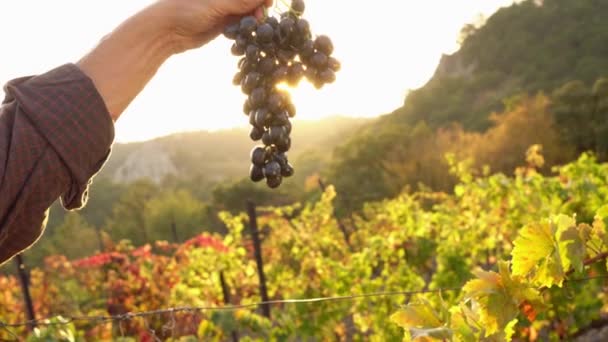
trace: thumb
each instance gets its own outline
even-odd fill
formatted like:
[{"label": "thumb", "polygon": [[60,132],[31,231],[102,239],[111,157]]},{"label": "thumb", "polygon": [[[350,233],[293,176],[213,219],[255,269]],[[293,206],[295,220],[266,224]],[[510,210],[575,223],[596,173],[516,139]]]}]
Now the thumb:
[{"label": "thumb", "polygon": [[229,4],[230,11],[232,15],[241,15],[254,12],[256,16],[261,15],[263,11],[263,7],[269,7],[273,4],[273,0],[223,0],[223,2],[228,2]]}]

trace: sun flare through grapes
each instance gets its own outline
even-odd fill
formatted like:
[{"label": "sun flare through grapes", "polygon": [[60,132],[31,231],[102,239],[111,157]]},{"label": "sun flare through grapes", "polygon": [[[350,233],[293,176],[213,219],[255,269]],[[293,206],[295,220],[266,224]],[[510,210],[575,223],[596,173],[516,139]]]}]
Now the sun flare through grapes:
[{"label": "sun flare through grapes", "polygon": [[287,91],[279,89],[277,85],[284,83],[290,86],[297,86],[304,77],[318,89],[336,80],[336,73],[340,68],[340,62],[332,56],[334,48],[331,39],[324,35],[313,37],[309,22],[302,17],[305,7],[304,0],[292,0],[290,9],[280,14],[279,18],[268,15],[259,20],[253,16],[247,16],[225,28],[223,36],[234,41],[231,50],[232,54],[239,57],[238,70],[233,79],[233,85],[241,87],[242,92],[247,96],[243,110],[252,127],[249,137],[254,141],[261,141],[263,145],[255,147],[251,153],[250,177],[252,181],[259,182],[265,179],[269,188],[276,188],[280,186],[284,177],[291,177],[294,173],[294,169],[288,160],[287,153],[291,147],[291,138],[292,124],[289,120],[296,115],[296,109]]}]

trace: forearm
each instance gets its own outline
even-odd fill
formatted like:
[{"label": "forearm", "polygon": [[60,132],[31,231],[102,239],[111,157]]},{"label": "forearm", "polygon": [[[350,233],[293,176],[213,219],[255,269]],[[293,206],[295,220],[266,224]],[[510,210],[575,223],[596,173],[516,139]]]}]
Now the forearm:
[{"label": "forearm", "polygon": [[44,229],[47,209],[60,195],[65,208],[74,209],[82,207],[86,201],[90,180],[100,169],[107,158],[114,138],[113,125],[104,103],[90,79],[72,64],[67,64],[40,75],[12,80],[5,85],[6,97],[0,109],[0,264],[17,253],[25,249],[36,241]]},{"label": "forearm", "polygon": [[144,88],[160,67],[175,51],[166,15],[161,8],[155,5],[151,5],[125,21],[112,32],[102,39],[100,43],[77,63],[81,70],[91,78],[104,101],[113,120],[116,121],[132,101]]}]

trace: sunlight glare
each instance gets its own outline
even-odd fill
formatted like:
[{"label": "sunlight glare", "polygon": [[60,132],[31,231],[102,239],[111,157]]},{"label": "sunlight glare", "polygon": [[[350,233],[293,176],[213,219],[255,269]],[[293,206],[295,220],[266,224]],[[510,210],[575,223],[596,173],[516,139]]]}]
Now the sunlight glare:
[{"label": "sunlight glare", "polygon": [[[443,53],[452,53],[458,48],[457,41],[460,29],[465,24],[473,21],[481,14],[490,15],[499,7],[511,4],[513,0],[421,1],[399,0],[378,0],[374,2],[350,1],[307,0],[306,17],[309,21],[314,34],[327,34],[335,43],[335,56],[343,64],[335,83],[317,91],[307,81],[291,91],[298,113],[298,119],[317,119],[333,115],[364,116],[370,117],[389,113],[401,106],[408,91],[424,85],[432,75]],[[242,112],[244,97],[239,88],[231,84],[238,59],[230,54],[230,41],[220,37],[203,48],[174,56],[161,68],[156,76],[133,102],[116,125],[116,139],[120,142],[144,140],[180,131],[211,130],[246,126],[248,121]],[[151,0],[134,0],[127,2],[87,1],[85,5],[69,0],[46,2],[31,0],[7,2],[0,13],[0,29],[11,34],[5,36],[4,45],[13,47],[3,57],[3,62],[0,66],[0,81],[5,82],[13,78],[43,72],[61,64],[76,61],[119,23]],[[26,18],[45,30],[14,30]]]}]

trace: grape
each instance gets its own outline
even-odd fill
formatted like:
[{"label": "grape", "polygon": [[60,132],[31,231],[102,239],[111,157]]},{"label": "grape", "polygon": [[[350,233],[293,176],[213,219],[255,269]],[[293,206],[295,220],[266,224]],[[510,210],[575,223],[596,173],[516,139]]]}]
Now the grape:
[{"label": "grape", "polygon": [[313,39],[310,22],[302,17],[306,7],[304,0],[292,0],[290,10],[281,14],[278,18],[270,16],[259,20],[250,15],[242,17],[239,21],[226,26],[223,33],[226,38],[234,41],[231,48],[231,53],[240,58],[237,65],[239,70],[234,76],[232,81],[235,86],[239,86],[247,97],[243,105],[243,112],[249,116],[249,122],[252,127],[249,136],[254,141],[261,141],[263,145],[254,148],[250,154],[251,164],[249,175],[252,181],[259,182],[265,178],[268,187],[277,189],[282,183],[284,178],[292,177],[295,172],[287,157],[287,152],[291,149],[293,124],[290,120],[296,115],[296,108],[287,91],[277,89],[277,85],[284,82],[291,86],[296,86],[304,77],[319,90],[325,85],[334,82],[341,67],[340,62],[333,56],[334,46],[329,36],[319,35]]},{"label": "grape", "polygon": [[[242,85],[242,89],[243,93],[247,94],[251,94],[254,89],[260,84],[262,79],[261,74],[260,74],[256,72],[252,72],[248,74],[247,74],[243,80]],[[253,106],[253,102],[249,104]]]},{"label": "grape", "polygon": [[255,113],[254,121],[255,125],[259,127],[263,127],[266,126],[267,122],[269,121],[270,113],[266,108],[259,108]]},{"label": "grape", "polygon": [[242,56],[245,52],[245,47],[241,45],[240,45],[235,42],[232,46],[231,51],[233,55],[238,56]]},{"label": "grape", "polygon": [[328,62],[328,56],[321,52],[317,52],[312,55],[311,60],[311,64],[318,69],[320,69],[326,67]]},{"label": "grape", "polygon": [[272,75],[276,67],[276,63],[274,58],[269,57],[265,57],[260,60],[258,67],[259,72],[263,75]]},{"label": "grape", "polygon": [[265,131],[262,138],[262,141],[264,145],[269,146],[273,143],[270,137],[270,135],[268,131]]},{"label": "grape", "polygon": [[277,93],[273,93],[268,97],[267,102],[267,107],[271,112],[276,113],[277,113],[283,110],[283,100],[280,94]]},{"label": "grape", "polygon": [[272,76],[273,81],[277,83],[279,83],[287,78],[289,71],[287,67],[283,66],[281,66],[275,70]]},{"label": "grape", "polygon": [[277,126],[284,126],[288,124],[289,122],[289,118],[286,112],[282,112],[274,116],[273,124]]},{"label": "grape", "polygon": [[329,57],[328,60],[328,67],[335,72],[338,72],[341,68],[341,64],[337,59],[333,57]]},{"label": "grape", "polygon": [[283,167],[282,170],[281,175],[284,177],[292,177],[295,172],[294,168],[288,163],[287,164],[284,169]]},{"label": "grape", "polygon": [[253,165],[251,165],[250,170],[250,179],[254,182],[258,182],[264,179],[265,178],[263,168],[259,166]]},{"label": "grape", "polygon": [[235,24],[228,25],[224,30],[224,35],[226,38],[234,40],[238,36],[240,29],[240,23],[233,23]]},{"label": "grape", "polygon": [[268,187],[273,189],[276,188],[280,186],[282,182],[282,178],[281,175],[279,175],[275,177],[268,177],[266,181]]},{"label": "grape", "polygon": [[305,69],[302,63],[298,62],[296,62],[290,66],[288,73],[288,81],[290,85],[295,86],[301,80],[305,73]]},{"label": "grape", "polygon": [[288,103],[286,106],[286,110],[288,114],[288,116],[292,118],[295,117],[296,113],[296,109],[294,104],[292,103]]},{"label": "grape", "polygon": [[250,36],[252,32],[253,33],[257,26],[257,19],[253,16],[246,16],[241,19],[239,32],[241,36]]},{"label": "grape", "polygon": [[262,107],[265,103],[266,99],[266,92],[264,88],[255,88],[251,93],[249,99],[250,103],[253,108],[258,108]]},{"label": "grape", "polygon": [[264,131],[263,129],[257,126],[253,126],[250,133],[250,138],[254,141],[258,141],[263,138]]},{"label": "grape", "polygon": [[336,79],[335,72],[330,69],[329,68],[319,73],[319,78],[325,82],[326,83],[333,83]]},{"label": "grape", "polygon": [[258,146],[254,148],[251,152],[251,162],[255,165],[260,166],[264,166],[266,159],[266,149],[263,147]]},{"label": "grape", "polygon": [[283,137],[284,133],[285,133],[282,126],[271,126],[269,130],[270,139],[272,142],[276,142],[280,141]]},{"label": "grape", "polygon": [[255,60],[257,59],[259,54],[259,47],[253,44],[249,44],[251,45],[248,45],[245,51],[245,56],[247,60]]},{"label": "grape", "polygon": [[274,31],[273,27],[269,24],[268,23],[264,23],[257,28],[256,35],[257,42],[262,44],[266,43],[270,43],[273,39],[274,35]]},{"label": "grape", "polygon": [[279,163],[275,161],[271,161],[265,165],[264,170],[264,175],[268,178],[276,177],[280,175],[281,171],[281,167]]},{"label": "grape", "polygon": [[288,162],[287,155],[284,153],[278,153],[273,156],[273,160],[277,162],[281,167],[282,170],[285,169],[288,164]]},{"label": "grape", "polygon": [[298,15],[302,15],[303,14],[305,9],[305,5],[304,0],[293,0],[291,6],[291,7],[295,13],[296,12]]},{"label": "grape", "polygon": [[276,141],[276,145],[279,152],[286,152],[290,150],[291,146],[291,138],[286,136],[287,135],[282,135],[279,140]]},{"label": "grape", "polygon": [[305,19],[300,18],[296,23],[296,31],[298,35],[298,39],[299,39],[303,42],[308,40],[309,39],[311,35],[309,22]]},{"label": "grape", "polygon": [[322,35],[317,37],[314,43],[314,45],[315,49],[324,54],[328,56],[332,54],[334,49],[333,44],[330,38],[324,35]]},{"label": "grape", "polygon": [[279,25],[279,21],[274,17],[269,17],[266,19],[266,23],[270,25],[273,29],[276,29]]},{"label": "grape", "polygon": [[304,42],[300,48],[299,54],[301,59],[304,58],[305,60],[313,55],[315,49],[314,47],[314,43],[313,41],[309,39]]},{"label": "grape", "polygon": [[237,86],[241,84],[243,80],[244,77],[242,72],[238,72],[234,75],[233,80],[233,85]]},{"label": "grape", "polygon": [[[283,125],[285,131],[287,135],[290,135],[292,131],[292,125],[290,121],[288,119],[286,123],[284,126]],[[254,140],[258,140],[260,139],[256,139]]]},{"label": "grape", "polygon": [[279,25],[280,33],[285,37],[290,37],[294,32],[296,27],[296,23],[295,22],[292,18],[288,17],[287,17],[282,20],[281,21]]},{"label": "grape", "polygon": [[249,124],[255,127],[257,127],[259,128],[264,126],[258,125],[257,126],[256,119],[256,111],[252,110],[249,115]]},{"label": "grape", "polygon": [[252,111],[251,105],[248,99],[246,99],[243,105],[243,113],[248,116],[250,115],[251,109]]}]

